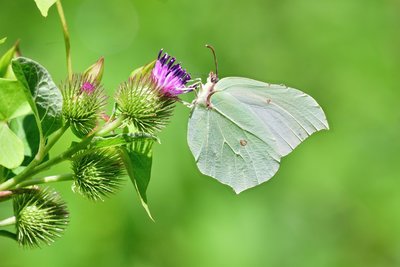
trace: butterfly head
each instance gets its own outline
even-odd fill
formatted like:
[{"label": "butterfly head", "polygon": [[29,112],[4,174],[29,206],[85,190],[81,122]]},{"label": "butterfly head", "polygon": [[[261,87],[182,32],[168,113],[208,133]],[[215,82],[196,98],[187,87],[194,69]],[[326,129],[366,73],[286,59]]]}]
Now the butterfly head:
[{"label": "butterfly head", "polygon": [[212,46],[207,44],[206,47],[210,49],[212,52],[214,60],[215,66],[215,72],[211,71],[207,79],[207,83],[202,86],[201,87],[194,102],[194,106],[200,105],[201,106],[205,106],[210,109],[212,108],[211,97],[215,92],[215,86],[217,83],[219,79],[218,78],[218,65],[215,50]]},{"label": "butterfly head", "polygon": [[218,78],[217,74],[212,71],[209,73],[209,76],[207,80],[207,82],[214,84],[216,84],[218,82]]}]

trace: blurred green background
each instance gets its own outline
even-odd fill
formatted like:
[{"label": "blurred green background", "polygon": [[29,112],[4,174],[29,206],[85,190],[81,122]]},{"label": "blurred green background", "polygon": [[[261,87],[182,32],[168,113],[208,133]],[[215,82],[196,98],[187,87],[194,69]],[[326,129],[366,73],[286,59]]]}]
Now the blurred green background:
[{"label": "blurred green background", "polygon": [[[205,79],[209,71],[214,68],[210,52],[203,45],[210,42],[216,48],[220,67],[220,76],[243,76],[273,83],[282,83],[300,89],[314,97],[324,108],[332,129],[315,134],[282,161],[281,168],[272,180],[237,196],[227,187],[199,173],[186,142],[186,132],[189,110],[179,105],[170,124],[160,135],[163,144],[155,146],[153,173],[148,192],[150,204],[156,223],[150,221],[141,207],[133,187],[129,181],[121,192],[102,203],[92,203],[72,193],[68,183],[54,185],[68,202],[71,214],[71,222],[63,237],[51,246],[33,250],[22,249],[9,239],[0,239],[0,267],[36,266],[93,266],[184,267],[329,266],[400,266],[400,135],[399,87],[400,81],[400,2],[396,0],[249,0],[245,1],[211,0],[198,1],[148,0],[71,0],[63,2],[71,34],[74,71],[82,71],[101,56],[105,57],[104,83],[110,96],[133,69],[154,59],[162,47],[178,58],[193,75]],[[7,44],[1,47],[1,53],[20,37],[22,54],[40,62],[51,72],[55,81],[62,81],[66,75],[64,47],[61,29],[55,7],[50,10],[48,18],[41,17],[32,0],[15,0],[0,2],[0,37],[8,36]],[[69,134],[52,150],[55,155],[68,145],[73,137]],[[2,202],[0,214],[2,218],[10,215],[11,209]],[[69,171],[66,164],[47,172],[52,173]]]}]

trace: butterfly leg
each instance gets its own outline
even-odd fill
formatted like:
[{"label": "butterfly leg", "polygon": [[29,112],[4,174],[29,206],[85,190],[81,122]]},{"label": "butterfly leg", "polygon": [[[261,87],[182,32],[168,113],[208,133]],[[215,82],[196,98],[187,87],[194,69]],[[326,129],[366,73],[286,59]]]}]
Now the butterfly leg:
[{"label": "butterfly leg", "polygon": [[[190,82],[194,82],[188,87],[182,88],[183,90],[188,92],[189,91],[194,91],[195,95],[196,95],[195,99],[196,99],[198,94],[196,89],[202,86],[202,83],[201,78],[197,78],[193,80],[188,81]],[[193,107],[195,103],[195,100],[194,100],[191,102],[190,103],[179,99],[179,102],[190,108],[194,108]]]},{"label": "butterfly leg", "polygon": [[191,109],[191,107],[192,109],[194,105],[194,101],[190,102],[185,101],[181,99],[178,100],[178,101],[187,107]]},{"label": "butterfly leg", "polygon": [[197,95],[196,89],[200,86],[202,85],[202,81],[201,78],[197,78],[189,81],[190,82],[194,82],[186,89],[194,90],[196,93]]}]

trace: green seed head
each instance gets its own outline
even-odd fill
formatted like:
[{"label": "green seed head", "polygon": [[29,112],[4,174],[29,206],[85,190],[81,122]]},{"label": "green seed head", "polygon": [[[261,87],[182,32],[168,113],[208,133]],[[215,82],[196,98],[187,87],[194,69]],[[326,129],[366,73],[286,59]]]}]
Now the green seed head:
[{"label": "green seed head", "polygon": [[122,181],[122,177],[124,174],[124,166],[118,150],[110,148],[105,149],[92,149],[85,151],[79,152],[72,158],[72,167],[74,174],[74,179],[73,190],[78,192],[85,197],[94,201],[101,200],[105,197],[110,195],[120,188]]},{"label": "green seed head", "polygon": [[120,87],[116,95],[116,100],[119,110],[138,131],[150,133],[154,133],[165,127],[168,122],[173,110],[175,101],[176,99],[167,96],[161,92],[153,78],[149,75],[142,75],[141,73],[137,73],[126,82],[120,85]]},{"label": "green seed head", "polygon": [[14,213],[16,217],[17,240],[19,244],[25,247],[38,247],[42,243],[49,244],[53,242],[56,237],[59,237],[64,230],[68,223],[68,212],[65,203],[56,192],[49,189],[38,189],[29,189],[20,194],[15,195],[13,198]]},{"label": "green seed head", "polygon": [[63,115],[65,120],[70,124],[71,128],[75,135],[81,138],[89,134],[95,127],[101,111],[107,101],[102,87],[96,79],[88,80],[80,75],[74,75],[72,80],[66,82],[61,86],[61,90],[63,97]]}]

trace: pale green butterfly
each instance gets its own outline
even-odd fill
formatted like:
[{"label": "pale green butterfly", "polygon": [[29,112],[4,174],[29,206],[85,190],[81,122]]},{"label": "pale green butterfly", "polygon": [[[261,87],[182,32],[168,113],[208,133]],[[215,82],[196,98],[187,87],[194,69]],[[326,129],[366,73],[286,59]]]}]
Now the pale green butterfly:
[{"label": "pale green butterfly", "polygon": [[204,174],[215,178],[222,183],[230,186],[237,193],[258,185],[270,179],[278,170],[281,157],[285,156],[309,136],[315,132],[329,128],[326,117],[322,109],[312,97],[296,89],[280,85],[266,83],[246,78],[236,77],[221,78],[218,82],[217,71],[217,63],[214,50],[208,46],[213,51],[216,67],[216,73],[211,72],[206,84],[202,86],[194,103],[188,126],[188,144],[195,158],[199,170]]}]

